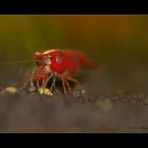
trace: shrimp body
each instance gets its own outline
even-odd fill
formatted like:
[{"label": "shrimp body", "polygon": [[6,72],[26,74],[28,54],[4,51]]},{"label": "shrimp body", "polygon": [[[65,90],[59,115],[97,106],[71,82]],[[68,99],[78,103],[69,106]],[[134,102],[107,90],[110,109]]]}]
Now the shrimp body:
[{"label": "shrimp body", "polygon": [[38,51],[34,53],[34,57],[36,58],[36,66],[31,78],[31,82],[33,79],[37,79],[36,80],[37,87],[39,87],[39,82],[42,81],[42,86],[46,87],[47,83],[52,76],[54,77],[53,82],[51,87],[55,86],[55,78],[56,76],[62,81],[64,90],[64,93],[66,93],[66,91],[65,84],[70,92],[71,88],[68,81],[71,81],[77,84],[78,85],[80,85],[79,81],[73,78],[75,74],[79,71],[80,68],[86,66],[86,67],[90,67],[94,65],[91,61],[92,60],[88,59],[84,53],[80,51],[76,50],[69,50],[51,49],[43,52],[38,52]]}]

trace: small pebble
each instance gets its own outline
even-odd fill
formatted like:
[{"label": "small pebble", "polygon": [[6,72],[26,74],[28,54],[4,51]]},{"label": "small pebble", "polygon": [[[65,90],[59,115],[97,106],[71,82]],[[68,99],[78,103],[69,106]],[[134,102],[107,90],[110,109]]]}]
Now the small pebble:
[{"label": "small pebble", "polygon": [[148,99],[144,99],[143,104],[146,105],[148,104]]},{"label": "small pebble", "polygon": [[96,103],[97,103],[97,107],[98,105],[102,110],[106,111],[110,111],[111,110],[113,106],[111,101],[108,99],[98,99]]},{"label": "small pebble", "polygon": [[116,100],[120,98],[118,97],[113,97],[112,100]]},{"label": "small pebble", "polygon": [[81,94],[84,95],[86,94],[86,90],[81,90]]},{"label": "small pebble", "polygon": [[18,92],[17,88],[16,88],[12,86],[13,87],[6,87],[5,91],[10,93],[14,94]]},{"label": "small pebble", "polygon": [[80,97],[81,96],[81,92],[79,91],[74,91],[73,94],[74,97]]},{"label": "small pebble", "polygon": [[40,87],[38,90],[39,94],[43,95],[52,96],[53,94],[50,89],[46,88],[44,88]]},{"label": "small pebble", "polygon": [[135,99],[133,99],[129,102],[132,104],[137,104],[139,102]]},{"label": "small pebble", "polygon": [[30,86],[28,90],[27,91],[31,93],[37,91],[37,88],[34,86]]}]

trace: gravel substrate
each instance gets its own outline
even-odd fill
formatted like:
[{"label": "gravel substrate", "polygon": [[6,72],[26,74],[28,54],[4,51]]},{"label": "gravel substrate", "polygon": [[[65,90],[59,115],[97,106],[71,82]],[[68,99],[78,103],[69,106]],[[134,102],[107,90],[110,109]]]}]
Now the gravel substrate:
[{"label": "gravel substrate", "polygon": [[24,77],[22,76],[18,82],[18,76],[12,72],[12,76],[6,78],[7,75],[1,75],[1,78],[3,78],[0,89],[0,132],[148,132],[148,121],[147,117],[148,111],[148,93],[147,72],[142,69],[135,71],[130,75],[126,76],[120,76],[115,73],[111,73],[108,69],[104,68],[105,69],[86,70],[82,71],[78,78],[84,86],[85,91],[79,91],[73,90],[73,94],[64,95],[60,87],[57,86],[57,89],[53,96],[38,95],[38,93],[30,94],[23,90],[19,90],[14,93],[10,93],[6,91],[6,86],[14,86],[18,89]]}]

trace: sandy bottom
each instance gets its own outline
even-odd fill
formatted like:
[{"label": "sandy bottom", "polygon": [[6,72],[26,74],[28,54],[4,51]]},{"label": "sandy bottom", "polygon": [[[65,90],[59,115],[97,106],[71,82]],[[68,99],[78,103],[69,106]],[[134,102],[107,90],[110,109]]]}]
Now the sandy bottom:
[{"label": "sandy bottom", "polygon": [[[0,103],[0,132],[148,132],[148,89],[147,76],[148,72],[143,69],[136,70],[127,75],[117,75],[116,73],[112,73],[106,69],[84,70],[78,78],[83,85],[86,91],[83,95],[78,91],[73,91],[73,94],[64,95],[60,88],[57,87],[56,93],[52,96],[42,96],[36,93],[30,94],[25,91],[19,91],[15,94],[11,94],[5,91],[5,86],[14,86],[19,87],[20,83],[22,82],[23,76],[14,69],[10,68],[3,71],[3,74],[1,74]],[[19,78],[17,74],[21,75]]]}]

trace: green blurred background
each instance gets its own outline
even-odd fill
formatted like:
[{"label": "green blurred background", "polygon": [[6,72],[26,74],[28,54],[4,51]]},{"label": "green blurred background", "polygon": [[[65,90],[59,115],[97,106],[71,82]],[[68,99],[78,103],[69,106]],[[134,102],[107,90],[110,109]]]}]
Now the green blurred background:
[{"label": "green blurred background", "polygon": [[2,62],[28,60],[33,59],[32,55],[33,51],[38,50],[54,48],[58,48],[62,49],[67,48],[74,48],[79,49],[85,52],[89,57],[94,59],[98,63],[104,64],[113,69],[117,71],[122,70],[127,70],[127,67],[132,68],[138,65],[147,66],[148,62],[148,16],[120,15],[64,15],[1,15],[0,18],[1,21],[0,26],[0,62]]}]

